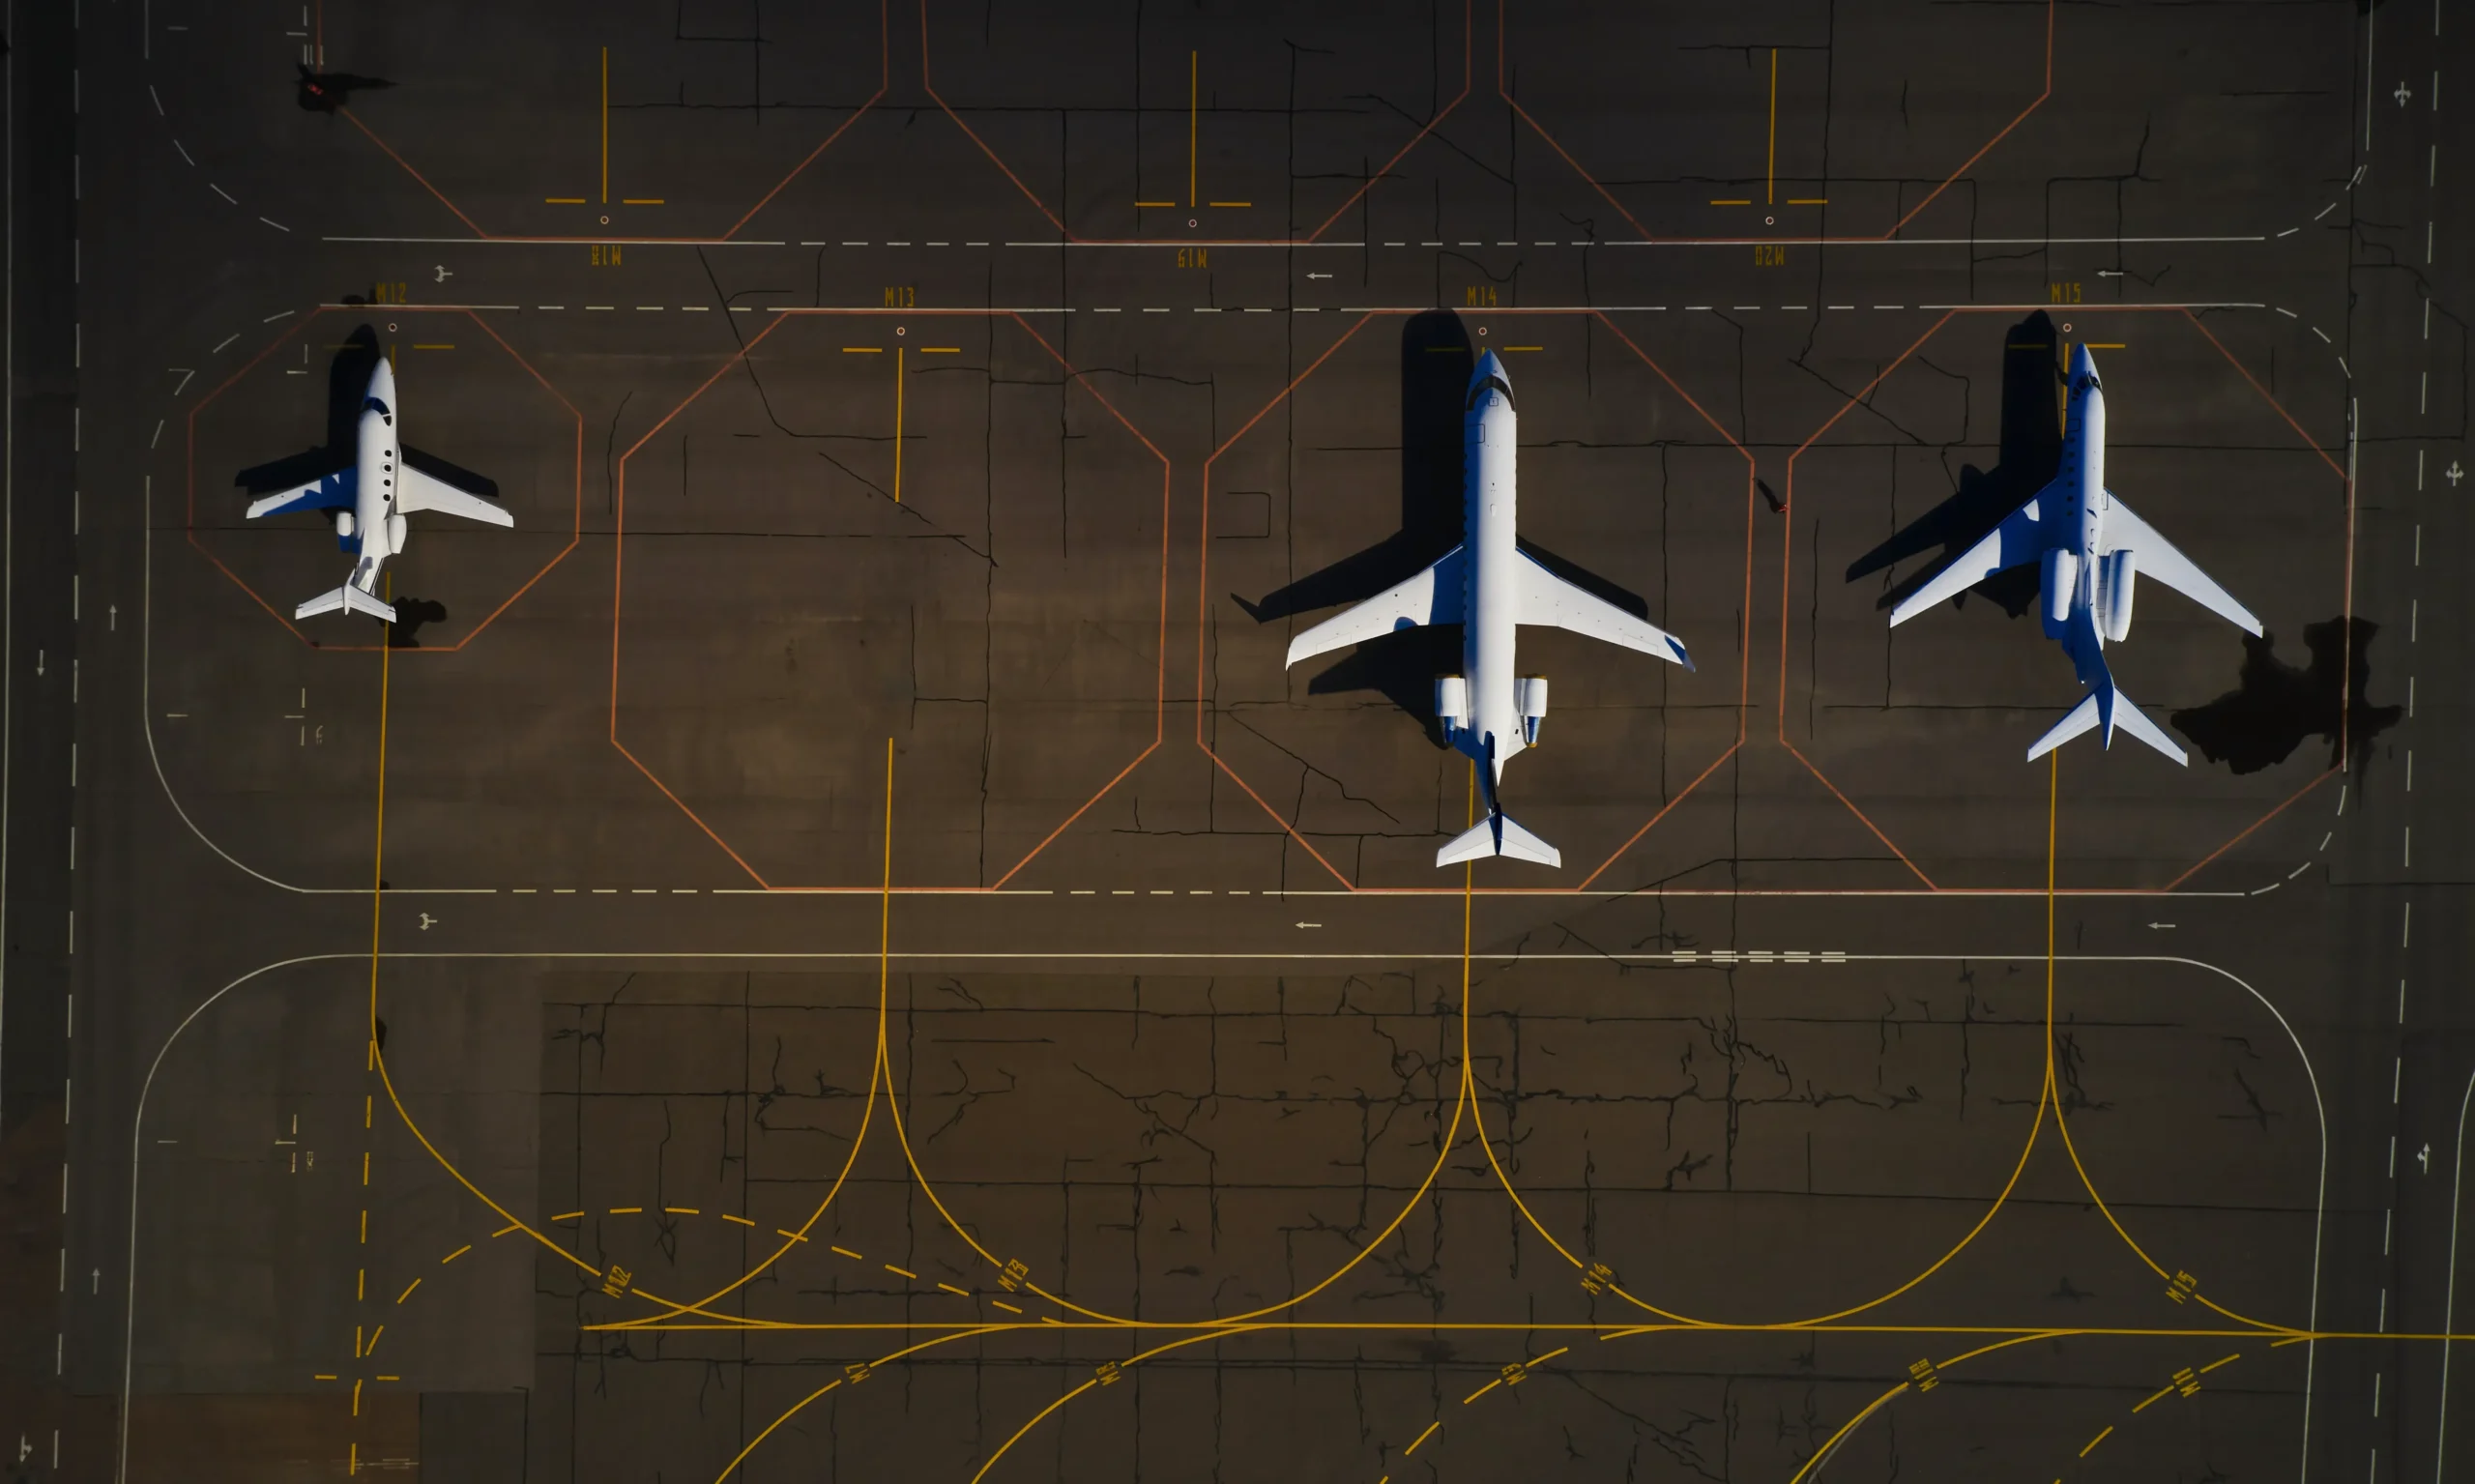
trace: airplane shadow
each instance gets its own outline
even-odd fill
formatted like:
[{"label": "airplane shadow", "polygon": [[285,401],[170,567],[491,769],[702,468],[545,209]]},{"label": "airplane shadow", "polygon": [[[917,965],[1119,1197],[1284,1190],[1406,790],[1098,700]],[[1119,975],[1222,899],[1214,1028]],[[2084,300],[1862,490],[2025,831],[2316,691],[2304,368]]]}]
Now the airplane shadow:
[{"label": "airplane shadow", "polygon": [[[1962,554],[2052,480],[2059,464],[2063,445],[2056,400],[2058,334],[2050,317],[2040,309],[2007,330],[2003,363],[1997,464],[1990,472],[1964,465],[1957,492],[1849,566],[1845,578],[1849,584],[1938,546],[1942,554],[1890,586],[1876,602],[1878,609],[1891,609],[1929,581],[1950,560]],[[1955,605],[1979,595],[2016,620],[2037,603],[2040,575],[2035,567],[2022,567],[1993,575],[1954,599]]]},{"label": "airplane shadow", "polygon": [[[370,374],[382,354],[377,332],[366,323],[354,330],[331,359],[324,444],[240,471],[234,483],[252,497],[291,488],[351,466],[355,462],[361,407]],[[401,451],[406,465],[467,492],[494,500],[500,497],[496,481],[405,443]]]},{"label": "airplane shadow", "polygon": [[[1461,541],[1464,534],[1464,420],[1473,354],[1470,337],[1457,313],[1433,309],[1407,319],[1401,336],[1400,528],[1380,541],[1254,600],[1233,594],[1234,600],[1260,625],[1362,601],[1420,571]],[[1433,712],[1433,680],[1462,670],[1463,630],[1456,624],[1397,630],[1356,647],[1309,680],[1310,695],[1374,690],[1421,722],[1435,747],[1447,746]],[[1519,546],[1556,575],[1638,617],[1649,616],[1645,599],[1525,538]]]},{"label": "airplane shadow", "polygon": [[2402,706],[2373,706],[2368,702],[2369,648],[2380,626],[2360,618],[2352,620],[2352,643],[2348,644],[2348,620],[2336,617],[2302,629],[2310,661],[2300,668],[2277,659],[2274,635],[2243,637],[2245,655],[2236,688],[2204,705],[2171,713],[2172,724],[2211,761],[2225,763],[2235,775],[2255,772],[2283,762],[2310,736],[2317,735],[2329,742],[2332,765],[2337,760],[2342,704],[2350,749],[2369,763],[2371,741],[2402,718]]},{"label": "airplane shadow", "polygon": [[338,108],[348,105],[353,92],[393,88],[394,84],[387,78],[315,72],[306,64],[296,63],[296,102],[301,109],[333,115]]},{"label": "airplane shadow", "polygon": [[445,604],[433,599],[398,597],[392,601],[397,617],[388,629],[387,644],[390,649],[418,649],[422,647],[418,637],[420,629],[427,625],[444,623],[450,616]]}]

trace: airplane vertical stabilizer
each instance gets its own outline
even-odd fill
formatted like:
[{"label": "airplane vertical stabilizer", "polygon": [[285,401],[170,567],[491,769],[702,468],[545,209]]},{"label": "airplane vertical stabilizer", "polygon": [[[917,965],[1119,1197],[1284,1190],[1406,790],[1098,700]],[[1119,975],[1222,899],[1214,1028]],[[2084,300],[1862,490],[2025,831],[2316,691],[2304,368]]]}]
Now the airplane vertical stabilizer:
[{"label": "airplane vertical stabilizer", "polygon": [[1560,852],[1497,810],[1441,849],[1436,859],[1438,867],[1491,856],[1507,857],[1556,868],[1560,867]]}]

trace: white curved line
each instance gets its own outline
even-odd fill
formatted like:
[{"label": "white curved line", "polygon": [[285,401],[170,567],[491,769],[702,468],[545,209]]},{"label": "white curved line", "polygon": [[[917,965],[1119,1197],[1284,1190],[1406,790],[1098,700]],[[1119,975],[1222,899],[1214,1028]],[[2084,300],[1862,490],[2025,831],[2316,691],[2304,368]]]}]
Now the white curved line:
[{"label": "white curved line", "polygon": [[[156,1075],[174,1043],[202,1015],[234,989],[277,970],[316,962],[365,960],[369,955],[355,950],[296,956],[268,963],[225,984],[193,1007],[160,1047],[143,1080],[132,1121],[129,1229],[124,1313],[124,1350],[116,1484],[126,1484],[130,1411],[132,1392],[138,1232],[145,1108]],[[2276,1004],[2239,975],[2212,964],[2179,955],[2053,955],[2057,963],[2169,963],[2205,970],[2237,984],[2263,1005],[2286,1033],[2303,1064],[2313,1091],[2320,1138],[2319,1178],[2315,1200],[2314,1259],[2308,1328],[2316,1328],[2328,1147],[2325,1118],[2315,1072],[2298,1036]],[[388,953],[383,957],[414,961],[502,960],[651,960],[770,961],[877,958],[881,953],[816,951],[518,951],[452,950]],[[1063,958],[1114,959],[1281,957],[1302,962],[1336,959],[1461,957],[1457,954],[1272,954],[1038,953],[894,953],[895,958]],[[1849,962],[2044,962],[2048,954],[1849,954]],[[1479,955],[1485,957],[1629,962],[1673,961],[1673,955],[1573,954]],[[2304,1441],[2308,1451],[2312,1377],[2310,1355],[2315,1342],[2308,1342]],[[2445,1406],[2447,1346],[2443,1347]]]},{"label": "white curved line", "polygon": [[124,1358],[115,1481],[126,1484],[133,1358],[142,1134],[146,1101],[156,1075],[174,1042],[196,1019],[232,990],[263,975],[299,964],[336,959],[359,960],[364,954],[346,952],[306,955],[269,963],[227,983],[194,1006],[166,1038],[150,1064],[141,1088],[132,1123],[129,1233],[125,1300]]},{"label": "white curved line", "polygon": [[[2463,1183],[2466,1120],[2470,1102],[2475,1102],[2475,1075],[2470,1075],[2466,1092],[2461,1098],[2453,1181],[2453,1202],[2443,1329],[2444,1334],[2455,1334],[2455,1295],[2458,1243]],[[2443,1484],[2451,1354],[2454,1345],[2443,1340],[2435,1447],[2435,1484]]]},{"label": "white curved line", "polygon": [[[150,761],[164,795],[179,819],[201,843],[233,867],[262,883],[297,894],[360,894],[369,889],[362,887],[317,887],[298,886],[277,879],[240,860],[212,839],[189,815],[163,771],[152,730],[151,688],[152,588],[152,475],[145,478],[141,631],[141,726]],[[389,887],[390,894],[485,894],[493,887]]]}]

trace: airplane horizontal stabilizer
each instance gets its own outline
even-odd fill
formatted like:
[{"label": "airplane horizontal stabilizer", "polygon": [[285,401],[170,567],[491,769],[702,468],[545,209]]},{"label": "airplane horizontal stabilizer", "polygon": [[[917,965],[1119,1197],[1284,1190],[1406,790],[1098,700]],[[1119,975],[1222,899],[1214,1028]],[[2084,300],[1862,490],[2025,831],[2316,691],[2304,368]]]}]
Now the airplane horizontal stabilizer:
[{"label": "airplane horizontal stabilizer", "polygon": [[1508,857],[1559,869],[1561,853],[1501,813],[1497,811],[1439,850],[1436,863],[1439,867],[1491,856]]},{"label": "airplane horizontal stabilizer", "polygon": [[300,603],[295,612],[296,621],[338,611],[348,611],[362,613],[392,625],[396,621],[395,613],[392,606],[356,587],[349,584]]},{"label": "airplane horizontal stabilizer", "polygon": [[1361,643],[1400,629],[1464,622],[1466,556],[1463,546],[1457,546],[1415,575],[1295,637],[1284,664],[1292,667],[1302,659],[1336,649]]},{"label": "airplane horizontal stabilizer", "polygon": [[2082,700],[2066,716],[2040,739],[2027,752],[2027,760],[2033,761],[2095,727],[2099,719],[2099,697],[2093,692]]},{"label": "airplane horizontal stabilizer", "polygon": [[2113,691],[2112,719],[2116,728],[2156,749],[2181,766],[2188,766],[2188,755],[2136,703],[2121,693],[2118,687]]}]

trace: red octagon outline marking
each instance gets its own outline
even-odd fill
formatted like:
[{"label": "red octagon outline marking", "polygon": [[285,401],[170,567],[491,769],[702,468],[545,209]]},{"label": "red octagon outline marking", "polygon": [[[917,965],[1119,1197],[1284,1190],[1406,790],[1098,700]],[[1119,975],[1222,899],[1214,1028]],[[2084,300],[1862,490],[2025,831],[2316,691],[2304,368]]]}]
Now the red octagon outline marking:
[{"label": "red octagon outline marking", "polygon": [[[2174,889],[2348,766],[2354,566],[2358,488],[2352,473],[2335,460],[2190,308],[2177,306],[2075,306],[2074,314],[2129,313],[2181,314],[2344,483],[2346,501],[2342,618],[2346,621],[2345,649],[2342,655],[2338,758],[2332,765],[2161,887],[2092,888],[2088,894],[2161,894]],[[1792,521],[1782,521],[1780,644],[1777,740],[1934,894],[2023,894],[2020,888],[1939,887],[1912,859],[1786,737],[1789,599],[1792,569]],[[2050,309],[2052,305],[1975,305],[1949,308],[1798,445],[1787,461],[1783,516],[1793,513],[1795,464],[1809,449],[1945,328],[1961,315],[2012,314]]]},{"label": "red octagon outline marking", "polygon": [[[1749,697],[1752,571],[1757,493],[1755,456],[1604,312],[1594,309],[1509,309],[1487,310],[1489,317],[1593,317],[1745,459],[1745,587],[1740,608],[1740,667],[1736,739],[1580,882],[1570,887],[1483,888],[1499,894],[1577,894],[1585,891],[1716,771],[1746,744]],[[1209,511],[1212,465],[1369,324],[1378,318],[1403,318],[1431,311],[1420,309],[1376,309],[1363,312],[1303,370],[1217,447],[1205,461],[1200,523],[1196,710],[1195,744],[1349,892],[1369,894],[1459,894],[1463,887],[1379,887],[1358,886],[1314,847],[1208,742],[1205,724],[1210,707],[1204,687],[1208,669],[1205,653],[1209,633]]]},{"label": "red octagon outline marking", "polygon": [[1890,241],[2051,98],[2053,91],[2054,0],[2046,0],[2044,71],[2042,90],[2033,100],[1885,231],[1875,235],[1820,235],[1749,238],[1654,238],[1626,208],[1506,91],[1503,76],[1504,36],[1504,0],[1498,0],[1498,44],[1497,92],[1513,111],[1646,242],[1734,244],[1749,242],[1805,245],[1861,244]]},{"label": "red octagon outline marking", "polygon": [[880,0],[881,74],[877,89],[717,238],[599,233],[570,235],[495,234],[481,227],[347,105],[338,104],[335,111],[357,129],[480,240],[518,243],[683,243],[729,241],[884,98],[891,78],[887,10],[891,0]]},{"label": "red octagon outline marking", "polygon": [[[1091,246],[1247,246],[1293,247],[1313,245],[1467,101],[1472,88],[1476,0],[1464,0],[1463,88],[1312,231],[1301,237],[1210,239],[1086,237],[1076,234],[957,113],[931,82],[927,0],[919,0],[922,87],[939,107],[991,161],[1066,243]],[[2042,90],[2024,107],[1885,231],[1873,235],[1835,236],[1780,234],[1758,237],[1658,237],[1651,233],[1534,118],[1509,94],[1504,79],[1505,0],[1497,0],[1497,97],[1639,234],[1638,241],[1691,245],[1738,245],[1748,243],[1790,245],[1863,244],[1891,241],[2053,96],[2054,0],[2047,0]]]},{"label": "red octagon outline marking", "polygon": [[[200,539],[196,519],[196,421],[221,395],[274,353],[325,315],[347,313],[347,306],[320,306],[250,358],[191,407],[185,422],[186,535],[189,544],[294,636],[309,648],[337,653],[375,653],[386,644],[330,644],[306,635],[287,613],[271,603]],[[453,644],[396,649],[399,654],[451,654],[461,651],[578,547],[581,538],[581,470],[583,427],[581,414],[559,390],[473,309],[457,306],[390,305],[348,306],[353,313],[381,310],[397,314],[427,313],[463,314],[559,402],[574,423],[573,506],[568,542]]]},{"label": "red octagon outline marking", "polygon": [[1155,730],[1153,739],[1093,794],[992,884],[961,887],[893,887],[895,891],[997,892],[1162,745],[1165,733],[1167,596],[1172,464],[1167,455],[1018,311],[971,308],[926,309],[826,308],[783,309],[621,454],[614,467],[615,500],[609,741],[613,746],[765,892],[879,895],[884,887],[787,887],[769,881],[620,740],[618,720],[627,466],[633,455],[784,324],[796,319],[852,318],[905,319],[973,318],[1014,323],[1061,368],[1066,385],[1079,385],[1161,465],[1159,603],[1156,634]]}]

